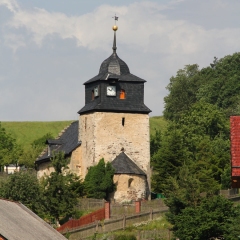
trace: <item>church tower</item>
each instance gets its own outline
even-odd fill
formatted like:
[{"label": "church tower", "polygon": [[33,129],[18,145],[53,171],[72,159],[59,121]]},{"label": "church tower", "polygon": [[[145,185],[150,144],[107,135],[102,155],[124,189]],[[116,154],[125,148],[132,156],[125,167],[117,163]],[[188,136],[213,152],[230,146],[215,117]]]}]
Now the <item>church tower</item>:
[{"label": "church tower", "polygon": [[144,84],[146,81],[130,73],[129,68],[125,62],[118,57],[116,43],[116,32],[118,28],[116,25],[112,27],[114,31],[113,50],[111,56],[102,62],[98,75],[85,82],[85,105],[78,113],[80,114],[79,121],[79,141],[81,141],[81,153],[82,157],[81,170],[81,177],[85,177],[89,167],[97,164],[102,157],[106,161],[112,162],[115,172],[114,180],[117,186],[117,190],[113,198],[122,199],[126,199],[148,198],[150,187],[150,147],[149,124],[149,114],[151,111],[144,103]]}]

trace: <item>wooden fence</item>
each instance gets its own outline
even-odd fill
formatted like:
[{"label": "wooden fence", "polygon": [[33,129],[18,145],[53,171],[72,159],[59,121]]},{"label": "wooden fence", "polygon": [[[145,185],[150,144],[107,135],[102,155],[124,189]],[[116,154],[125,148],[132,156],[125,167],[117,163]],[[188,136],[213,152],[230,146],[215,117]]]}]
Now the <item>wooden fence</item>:
[{"label": "wooden fence", "polygon": [[[138,206],[139,202],[134,203],[130,204],[110,204],[111,210],[111,220],[115,219],[119,219],[119,217],[123,217],[123,221],[126,221],[127,218],[129,223],[130,220],[133,215],[134,219],[139,217],[144,218],[142,217],[146,215],[140,215],[146,213],[147,213],[146,217],[150,212],[150,219],[153,219],[154,209],[160,211],[167,209],[166,208],[161,198],[156,200],[143,202],[140,203],[141,207],[141,214],[137,210],[138,214],[136,216],[136,203]],[[79,219],[74,219],[70,220],[58,228],[56,229],[63,234],[74,231],[86,225],[94,223],[95,224],[97,229],[100,227],[98,222],[96,226],[96,221],[105,219],[105,217],[108,218],[108,216],[105,216],[106,212],[110,212],[105,209],[106,208],[102,208],[82,217]],[[105,203],[101,200],[96,201],[89,199],[87,200],[89,201],[84,201],[85,208],[86,210],[87,206],[92,208],[93,206],[98,207],[96,206],[101,206]],[[123,227],[125,227],[125,223],[123,222]],[[92,203],[95,205],[90,206],[91,204]],[[119,230],[119,225],[118,228]]]},{"label": "wooden fence", "polygon": [[138,240],[154,239],[165,240],[171,240],[173,235],[172,231],[168,230],[170,229],[164,229],[160,230],[154,229],[156,230],[146,230],[138,231],[135,235]]},{"label": "wooden fence", "polygon": [[143,222],[148,221],[159,218],[165,212],[169,210],[166,206],[165,209],[151,211],[149,212],[141,213],[130,216],[123,216],[118,218],[101,221],[97,221],[88,225],[81,227],[69,230],[68,232],[70,235],[69,240],[73,240],[86,239],[91,236],[95,235],[96,233],[100,233],[100,234],[112,232],[117,230],[121,230],[131,226],[134,224]]},{"label": "wooden fence", "polygon": [[73,219],[68,221],[58,228],[57,227],[57,231],[58,231],[63,234],[71,230],[78,229],[83,226],[91,223],[96,222],[96,221],[105,219],[105,208],[102,208],[94,212],[84,216],[79,219]]},{"label": "wooden fence", "polygon": [[[112,203],[110,204],[111,210],[111,218],[119,218],[119,216],[130,215],[134,215],[136,212],[135,206],[135,202],[131,203],[122,203],[124,204],[118,203]],[[165,208],[166,206],[164,203],[163,199],[153,199],[155,200],[147,201],[141,201],[141,212],[149,212],[152,210],[160,210]]]},{"label": "wooden fence", "polygon": [[104,207],[105,200],[103,199],[84,198],[80,198],[76,207],[78,210],[82,210],[87,211],[85,210],[94,211],[100,209]]}]

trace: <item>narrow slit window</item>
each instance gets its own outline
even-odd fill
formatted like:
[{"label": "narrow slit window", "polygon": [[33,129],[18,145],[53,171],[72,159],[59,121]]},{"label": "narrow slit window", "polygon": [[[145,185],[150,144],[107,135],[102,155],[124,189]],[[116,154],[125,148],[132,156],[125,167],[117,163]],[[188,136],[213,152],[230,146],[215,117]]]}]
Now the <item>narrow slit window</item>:
[{"label": "narrow slit window", "polygon": [[121,89],[120,92],[120,99],[125,99],[125,90]]},{"label": "narrow slit window", "polygon": [[126,125],[125,124],[125,117],[123,117],[122,120],[122,126]]},{"label": "narrow slit window", "polygon": [[94,100],[94,90],[92,90],[91,100]]}]

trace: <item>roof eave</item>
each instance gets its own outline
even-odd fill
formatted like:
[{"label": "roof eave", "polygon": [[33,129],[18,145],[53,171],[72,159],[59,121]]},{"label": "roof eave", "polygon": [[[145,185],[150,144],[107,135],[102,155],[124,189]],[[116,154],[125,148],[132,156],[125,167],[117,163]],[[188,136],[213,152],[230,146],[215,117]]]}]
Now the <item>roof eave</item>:
[{"label": "roof eave", "polygon": [[148,114],[153,111],[149,110],[151,109],[145,111],[141,110],[143,111],[139,110],[140,111],[136,110],[124,110],[108,109],[90,109],[92,110],[87,110],[83,111],[79,110],[77,113],[81,115],[84,114],[94,112],[107,112],[122,113],[137,113]]}]

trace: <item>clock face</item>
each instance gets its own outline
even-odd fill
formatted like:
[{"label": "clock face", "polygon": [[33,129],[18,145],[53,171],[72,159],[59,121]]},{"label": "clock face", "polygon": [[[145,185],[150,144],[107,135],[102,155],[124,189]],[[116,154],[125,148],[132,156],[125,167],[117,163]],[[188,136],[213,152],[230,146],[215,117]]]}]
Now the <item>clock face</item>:
[{"label": "clock face", "polygon": [[116,86],[107,86],[107,96],[116,96]]},{"label": "clock face", "polygon": [[99,93],[98,86],[94,88],[94,97],[100,96],[99,95]]}]

